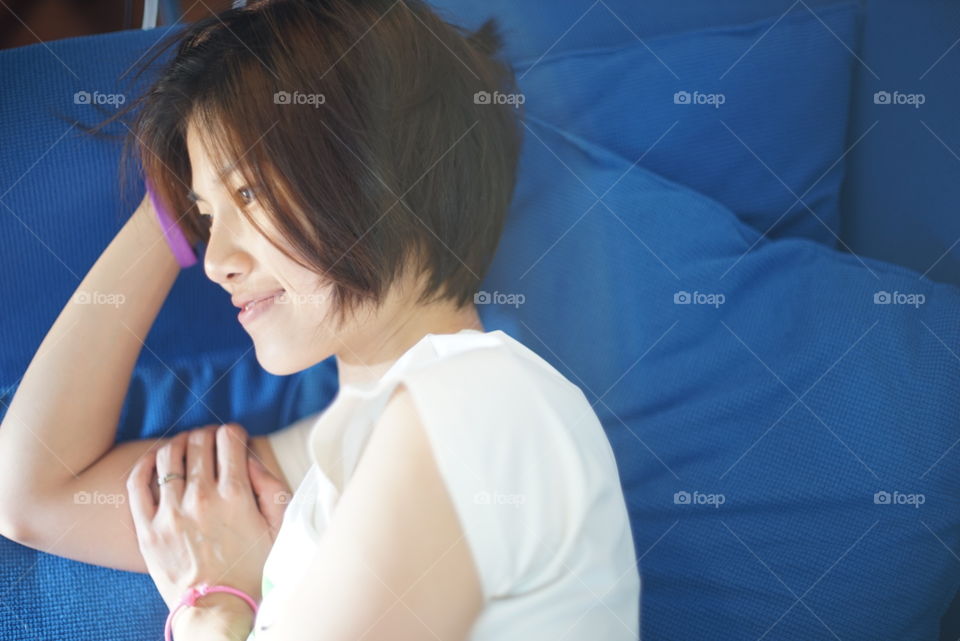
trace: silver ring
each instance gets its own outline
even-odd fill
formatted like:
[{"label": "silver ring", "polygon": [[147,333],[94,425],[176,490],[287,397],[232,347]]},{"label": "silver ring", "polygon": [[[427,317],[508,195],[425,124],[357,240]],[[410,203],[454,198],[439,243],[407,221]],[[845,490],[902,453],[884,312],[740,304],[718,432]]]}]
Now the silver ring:
[{"label": "silver ring", "polygon": [[176,473],[166,473],[162,479],[158,479],[157,485],[160,486],[172,480],[177,479],[185,480],[186,477],[182,474]]}]

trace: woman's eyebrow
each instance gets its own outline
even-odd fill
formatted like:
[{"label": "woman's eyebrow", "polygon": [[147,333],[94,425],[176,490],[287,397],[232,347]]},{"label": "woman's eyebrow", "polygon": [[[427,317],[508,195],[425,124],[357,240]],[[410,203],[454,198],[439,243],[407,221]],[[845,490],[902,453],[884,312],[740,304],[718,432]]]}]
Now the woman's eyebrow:
[{"label": "woman's eyebrow", "polygon": [[221,180],[225,181],[233,175],[239,171],[238,162],[233,162],[228,164],[224,167],[218,168],[218,176]]}]

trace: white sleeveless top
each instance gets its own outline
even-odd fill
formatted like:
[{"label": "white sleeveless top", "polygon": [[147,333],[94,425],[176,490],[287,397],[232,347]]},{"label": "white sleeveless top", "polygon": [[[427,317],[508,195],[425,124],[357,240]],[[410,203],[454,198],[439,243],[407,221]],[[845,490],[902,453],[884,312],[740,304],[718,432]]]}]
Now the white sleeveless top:
[{"label": "white sleeveless top", "polygon": [[527,641],[636,641],[639,637],[640,580],[628,515],[613,452],[599,420],[581,390],[539,356],[502,331],[463,330],[454,334],[428,334],[401,356],[377,382],[363,386],[343,385],[329,407],[268,436],[281,468],[296,489],[285,512],[279,533],[264,566],[261,606],[248,641],[253,641],[259,625],[268,625],[286,589],[292,591],[332,517],[339,498],[358,461],[373,426],[398,383],[403,382],[413,398],[477,566],[485,604],[468,637],[469,641],[520,639]]}]

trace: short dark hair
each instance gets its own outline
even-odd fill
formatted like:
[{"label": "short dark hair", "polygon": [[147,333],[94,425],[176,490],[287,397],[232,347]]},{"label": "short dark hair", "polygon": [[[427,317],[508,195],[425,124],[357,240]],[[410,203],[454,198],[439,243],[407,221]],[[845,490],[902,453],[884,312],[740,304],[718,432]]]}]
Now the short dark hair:
[{"label": "short dark hair", "polygon": [[182,216],[179,223],[191,240],[206,241],[210,232],[188,197],[190,167],[185,138],[188,122],[197,122],[205,140],[235,165],[294,252],[290,259],[325,276],[333,283],[333,308],[342,323],[347,313],[366,301],[379,305],[390,285],[408,263],[428,278],[418,303],[451,300],[460,308],[471,301],[495,254],[512,196],[522,135],[520,103],[511,66],[497,58],[503,42],[493,18],[472,33],[445,21],[421,0],[266,0],[210,16],[169,37],[151,60],[175,43],[176,54],[152,86],[128,107],[139,111],[124,148],[134,150],[161,203]]}]

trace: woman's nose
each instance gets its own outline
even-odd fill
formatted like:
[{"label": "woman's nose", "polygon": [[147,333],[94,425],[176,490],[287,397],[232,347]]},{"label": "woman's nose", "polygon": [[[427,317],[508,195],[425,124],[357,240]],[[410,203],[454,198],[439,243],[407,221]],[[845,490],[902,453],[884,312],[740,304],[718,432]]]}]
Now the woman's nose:
[{"label": "woman's nose", "polygon": [[211,228],[204,258],[204,269],[207,276],[210,280],[222,285],[229,283],[235,284],[243,278],[250,268],[251,258],[249,254],[242,249],[235,235],[228,230],[221,228]]}]

